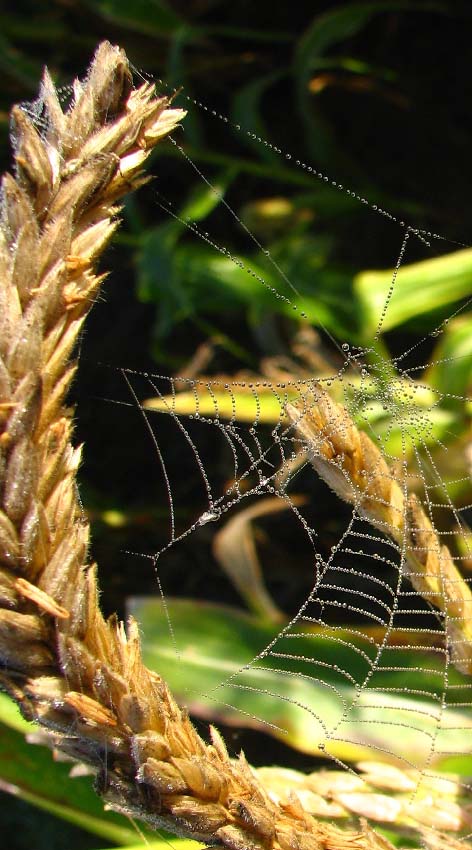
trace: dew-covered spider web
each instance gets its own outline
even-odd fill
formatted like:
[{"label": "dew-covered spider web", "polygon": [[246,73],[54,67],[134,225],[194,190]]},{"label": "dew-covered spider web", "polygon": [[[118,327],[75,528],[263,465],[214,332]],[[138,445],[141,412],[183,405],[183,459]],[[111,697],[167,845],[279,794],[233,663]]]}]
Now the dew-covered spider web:
[{"label": "dew-covered spider web", "polygon": [[[389,271],[361,273],[356,280],[356,305],[363,304],[370,340],[346,338],[325,321],[323,300],[317,300],[316,267],[311,289],[299,286],[295,267],[270,250],[246,218],[228,202],[225,190],[186,149],[185,124],[170,142],[186,181],[198,179],[205,201],[237,236],[230,249],[203,216],[189,214],[180,198],[153,186],[149,196],[170,238],[201,250],[202,264],[192,261],[187,284],[204,293],[206,273],[241,291],[250,283],[264,290],[267,315],[276,307],[292,329],[290,354],[262,358],[259,364],[238,363],[236,339],[231,373],[198,352],[184,372],[167,375],[121,368],[123,396],[112,400],[135,410],[136,439],[149,439],[149,461],[166,514],[166,540],[154,550],[128,552],[128,557],[154,571],[161,598],[160,624],[150,623],[157,610],[138,598],[131,608],[143,625],[145,653],[147,628],[160,634],[145,657],[168,681],[180,699],[200,716],[265,731],[321,762],[325,770],[302,798],[315,814],[338,817],[362,814],[378,821],[449,830],[460,839],[470,837],[470,816],[461,801],[472,788],[467,777],[472,773],[472,594],[469,588],[472,557],[468,519],[472,505],[470,429],[472,358],[471,284],[468,247],[402,219],[254,132],[181,92],[177,103],[207,116],[234,137],[244,133],[279,156],[284,165],[363,206],[398,236]],[[234,588],[234,607],[205,606],[171,598],[166,584],[176,549],[183,546],[197,554],[199,547],[222,568]],[[417,337],[388,334],[421,309],[421,294],[431,287],[439,293]],[[205,626],[215,630],[199,651],[200,614]],[[298,781],[287,771],[287,788]],[[379,795],[362,796],[367,785]],[[186,276],[184,247],[180,275]],[[290,575],[298,590],[290,595]],[[265,532],[255,532],[260,519]],[[272,765],[269,743],[266,764]]]}]

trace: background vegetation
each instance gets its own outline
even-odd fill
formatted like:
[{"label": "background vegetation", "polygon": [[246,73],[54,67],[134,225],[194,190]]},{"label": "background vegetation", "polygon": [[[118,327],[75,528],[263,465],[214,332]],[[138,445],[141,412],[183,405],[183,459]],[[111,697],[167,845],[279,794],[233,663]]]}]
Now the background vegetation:
[{"label": "background vegetation", "polygon": [[[161,209],[170,205],[182,218],[193,221],[271,281],[272,267],[216,202],[214,195],[169,143],[152,162],[158,180],[125,207],[123,227],[105,261],[112,274],[105,301],[97,304],[83,341],[82,364],[75,390],[79,411],[77,436],[87,444],[81,485],[84,503],[94,522],[94,555],[101,566],[105,610],[124,612],[124,599],[131,594],[156,592],[156,578],[148,562],[128,556],[125,551],[154,552],[169,533],[161,487],[148,472],[150,451],[135,410],[108,404],[105,399],[129,401],[119,367],[179,375],[198,350],[205,374],[235,373],[240,368],[259,374],[266,364],[304,374],[311,368],[306,356],[315,351],[319,364],[329,363],[325,334],[317,325],[317,316],[335,337],[361,346],[370,343],[377,316],[371,305],[384,296],[387,277],[365,271],[390,268],[395,263],[403,231],[342,192],[334,192],[292,164],[297,159],[309,163],[401,219],[467,244],[469,240],[470,132],[471,77],[469,64],[472,14],[468,3],[426,2],[225,2],[221,0],[58,0],[0,3],[0,65],[3,81],[0,104],[2,166],[8,167],[8,109],[11,103],[34,98],[44,63],[63,85],[84,70],[99,39],[106,38],[123,46],[136,68],[183,90],[180,100],[190,108],[179,142],[295,283],[318,336],[300,340],[298,322],[256,282],[244,281],[201,240],[191,238],[186,228]],[[429,333],[470,295],[472,262],[468,254],[448,258],[434,289],[429,278],[416,270],[391,315],[380,344],[391,353],[405,350],[420,334]],[[211,554],[211,533],[203,528],[199,540],[170,553],[161,576],[166,593],[236,603],[238,597]],[[111,847],[135,840],[128,825],[98,831],[95,822],[75,819],[90,832],[67,833],[59,820],[41,821],[41,839],[29,815],[7,797],[2,808],[3,833],[12,847],[43,847],[91,847],[106,839]],[[13,751],[21,767],[18,777],[2,772],[3,780],[23,789],[23,797],[40,805],[44,773],[61,769],[61,801],[44,794],[43,805],[76,806],[78,783],[68,792],[63,766],[51,765],[49,755],[38,747],[24,750],[14,720],[4,715],[2,760]],[[468,312],[425,352],[457,358],[455,367],[428,375],[439,391],[452,385],[457,395],[466,395],[470,387],[472,322]],[[307,590],[303,558],[298,572],[281,569],[271,579],[270,590],[279,607],[289,611]],[[468,410],[445,405],[434,436],[454,435],[450,441],[462,449],[469,436]],[[179,469],[178,502],[182,525],[196,514],[195,496],[177,452],[169,448],[169,463]],[[283,155],[195,109],[185,97],[199,101],[282,149]],[[290,548],[283,539],[269,543],[275,523],[268,517],[262,556],[284,565]],[[458,247],[435,241],[430,252],[411,239],[408,263],[434,257]],[[250,758],[260,761],[255,735],[234,733],[234,749],[244,746]],[[274,762],[308,765],[312,761],[271,745]],[[87,797],[82,812],[100,817]],[[336,524],[326,530],[326,547],[336,536]]]}]

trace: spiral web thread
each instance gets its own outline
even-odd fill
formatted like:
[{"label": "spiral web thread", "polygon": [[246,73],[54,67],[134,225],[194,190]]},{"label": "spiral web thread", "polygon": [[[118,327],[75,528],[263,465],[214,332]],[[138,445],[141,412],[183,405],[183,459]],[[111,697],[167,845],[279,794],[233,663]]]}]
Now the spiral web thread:
[{"label": "spiral web thread", "polygon": [[[321,753],[352,773],[354,768],[338,759],[339,745],[365,745],[371,759],[394,759],[412,773],[410,813],[414,819],[415,805],[421,786],[441,777],[434,767],[445,757],[469,753],[471,683],[454,666],[446,613],[440,611],[436,598],[422,599],[410,581],[406,563],[411,542],[384,523],[375,529],[356,500],[343,532],[328,554],[319,550],[319,533],[292,497],[301,468],[309,463],[310,439],[299,432],[296,420],[286,418],[287,405],[295,400],[301,421],[309,416],[315,393],[328,392],[373,440],[398,479],[404,498],[413,487],[437,535],[446,544],[459,533],[464,544],[458,558],[468,559],[469,532],[461,520],[468,505],[456,509],[449,490],[470,481],[465,476],[448,481],[438,467],[439,447],[432,436],[431,414],[448,400],[448,395],[421,384],[421,376],[437,363],[434,358],[424,364],[420,355],[428,340],[427,336],[392,361],[394,368],[377,354],[330,339],[341,366],[332,374],[312,379],[276,381],[214,381],[151,375],[144,377],[159,408],[174,420],[176,435],[191,451],[206,500],[206,508],[187,529],[176,530],[172,486],[165,467],[166,448],[158,443],[159,425],[144,404],[143,411],[155,434],[171,512],[171,533],[167,545],[153,555],[157,573],[166,550],[200,527],[219,520],[253,496],[276,495],[293,511],[300,525],[300,532],[312,548],[314,581],[310,593],[288,623],[260,653],[227,678],[210,696],[213,701],[231,694],[237,708],[239,691],[259,691],[267,700],[290,701],[310,717],[311,733]],[[233,466],[230,486],[223,492],[215,491],[208,468],[198,449],[199,432],[211,428],[225,444]],[[406,258],[409,239],[419,239],[427,249],[440,237],[402,222],[403,235],[388,294],[381,309],[373,342],[377,341],[396,290],[397,274]],[[301,678],[337,700],[336,716],[323,717],[323,706],[299,703],[292,682]],[[394,455],[388,452],[389,427],[381,434],[372,423],[368,413],[381,404],[384,419],[398,429],[402,451]],[[281,287],[273,296],[297,305],[296,284],[276,265]],[[297,655],[297,644],[314,625],[317,629],[316,656]],[[253,400],[254,420],[247,426],[238,421],[238,401],[242,392]],[[277,670],[284,687],[273,693],[258,683],[258,672]],[[241,261],[191,222],[188,230],[237,264]],[[181,392],[194,395],[194,411],[187,416],[178,414]],[[273,428],[264,427],[264,410],[279,408],[279,422]],[[336,665],[336,648],[341,646],[351,661],[345,670]],[[420,645],[424,664],[410,670],[411,654]],[[326,431],[340,429],[344,427],[332,412]],[[436,338],[444,333],[449,315],[428,336]],[[239,226],[243,223],[223,199],[225,210]],[[207,179],[180,148],[184,158],[206,183]],[[374,210],[398,226],[396,218],[372,205]],[[427,404],[414,403],[422,391],[430,396]],[[257,239],[242,225],[250,240],[263,252]],[[125,379],[133,386],[137,377],[127,370]],[[245,271],[267,286],[258,274],[249,268]],[[345,191],[332,180],[333,191]],[[361,204],[367,200],[351,192]]]},{"label": "spiral web thread", "polygon": [[[370,769],[344,760],[339,754],[363,748],[367,758],[399,765],[409,778],[407,810],[410,821],[438,827],[436,810],[429,812],[424,790],[443,782],[445,794],[466,795],[472,789],[466,778],[447,777],[437,766],[454,757],[470,755],[472,695],[467,643],[472,628],[462,616],[460,635],[448,621],[454,618],[425,580],[422,594],[411,576],[412,539],[406,531],[409,494],[413,491],[438,541],[452,548],[457,566],[464,564],[462,583],[466,595],[471,536],[464,519],[471,504],[466,448],[463,453],[463,474],[448,475],[448,447],[435,439],[435,422],[451,402],[465,410],[471,399],[432,388],[427,382],[428,372],[440,363],[448,365],[439,343],[433,346],[433,355],[424,362],[423,352],[446,333],[448,323],[470,309],[470,298],[451,314],[447,313],[432,331],[389,362],[376,345],[397,292],[397,275],[408,258],[409,242],[419,240],[426,252],[444,236],[415,228],[303,163],[292,164],[369,207],[402,233],[389,289],[380,310],[371,348],[355,348],[325,332],[335,366],[332,373],[272,380],[264,375],[223,379],[178,377],[122,370],[128,401],[139,408],[151,435],[169,507],[169,537],[167,543],[150,555],[158,580],[168,551],[201,528],[213,523],[219,529],[228,517],[260,497],[277,497],[298,521],[299,532],[311,552],[313,582],[309,593],[282,628],[274,626],[274,638],[204,697],[244,715],[239,696],[250,691],[261,695],[261,704],[289,702],[303,718],[303,727],[312,740],[312,748],[353,781],[374,775]],[[369,491],[370,509],[366,509],[363,491],[353,487],[338,455],[325,461],[325,474],[318,478],[321,442],[348,441],[352,423],[370,437],[389,467],[388,476],[403,496],[402,523],[377,516],[385,514],[385,497]],[[221,196],[221,210],[267,258],[281,285],[277,290],[198,225],[185,221],[188,233],[249,274],[304,321],[295,281],[289,277]],[[160,438],[162,415],[174,423],[172,440],[193,460],[196,481],[200,482],[202,509],[188,525],[179,520],[174,478],[180,473],[167,467],[167,448]],[[296,497],[298,480],[312,475],[320,502],[327,497],[327,485],[349,505],[342,531],[329,551],[306,503]],[[208,443],[208,431],[220,456],[226,456],[228,485],[224,487],[198,442]],[[323,426],[313,437],[312,409],[327,396],[337,404],[328,406]],[[185,146],[173,141],[187,167],[211,188],[210,181],[185,152]],[[180,218],[171,202],[158,195],[157,203],[172,218]],[[184,107],[195,106],[230,124],[227,118],[186,97]],[[264,674],[277,671],[277,692],[264,687]],[[305,696],[312,686],[316,701],[306,703],[297,696],[300,681]],[[317,646],[312,655],[305,654],[311,633]],[[461,820],[460,838],[470,838],[471,830]],[[245,423],[238,418],[242,396],[246,409]],[[260,139],[287,160],[292,156]],[[35,121],[41,127],[41,110],[36,106]],[[399,451],[390,451],[394,433]],[[178,653],[180,635],[171,635]],[[335,661],[342,649],[343,668]],[[247,408],[253,410],[253,421],[248,422]],[[453,500],[460,489],[460,508]],[[448,577],[439,575],[438,586]],[[349,422],[339,412],[344,408]]]}]

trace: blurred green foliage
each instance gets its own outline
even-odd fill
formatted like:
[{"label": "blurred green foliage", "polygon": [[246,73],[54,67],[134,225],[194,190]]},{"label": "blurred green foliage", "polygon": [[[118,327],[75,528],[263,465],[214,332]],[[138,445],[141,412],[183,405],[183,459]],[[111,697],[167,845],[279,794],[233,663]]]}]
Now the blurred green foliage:
[{"label": "blurred green foliage", "polygon": [[[92,319],[76,395],[81,410],[77,436],[87,444],[83,489],[87,505],[99,516],[116,507],[127,520],[112,532],[99,520],[95,529],[95,553],[105,573],[105,607],[119,607],[124,594],[139,591],[135,566],[125,566],[120,550],[152,549],[164,525],[153,509],[154,485],[139,478],[147,466],[150,447],[129,435],[130,421],[98,402],[95,395],[117,397],[106,370],[97,371],[97,363],[146,369],[152,354],[156,371],[178,373],[200,344],[210,341],[217,351],[212,370],[227,373],[243,365],[257,372],[262,358],[291,354],[301,310],[321,333],[322,347],[329,333],[338,340],[372,348],[367,357],[373,370],[385,354],[399,355],[426,335],[418,363],[437,362],[418,377],[440,393],[449,393],[439,406],[423,398],[416,403],[434,418],[432,438],[459,445],[468,436],[470,409],[459,399],[471,390],[472,316],[467,305],[446,327],[444,320],[465,305],[472,289],[472,254],[435,239],[430,250],[412,235],[378,342],[371,346],[404,234],[398,220],[468,243],[468,188],[471,179],[469,108],[472,84],[468,66],[471,14],[468,2],[310,2],[286,3],[210,0],[20,0],[0,6],[0,124],[3,164],[6,168],[9,104],[34,97],[44,63],[61,85],[83,72],[99,39],[107,38],[124,47],[137,70],[163,80],[163,91],[184,87],[177,100],[190,111],[176,139],[189,160],[171,143],[157,150],[152,169],[159,179],[123,209],[124,226],[106,260],[111,275],[106,304],[98,304]],[[395,223],[295,164],[299,159],[397,217]],[[179,588],[189,596],[196,592],[194,574],[187,573]],[[299,306],[297,315],[285,300],[275,298],[270,286]],[[145,575],[142,590],[155,588],[154,576]],[[92,830],[119,845],[117,834]],[[371,414],[381,434],[382,411]],[[111,422],[117,445],[109,444]],[[229,121],[214,119],[212,109]]]},{"label": "blurred green foliage", "polygon": [[[130,599],[130,611],[141,624],[144,632],[143,655],[146,664],[161,674],[181,701],[197,714],[218,724],[251,725],[301,751],[319,757],[327,752],[344,763],[371,759],[382,749],[407,763],[418,764],[424,757],[426,737],[435,723],[429,711],[428,695],[433,698],[442,687],[443,664],[419,649],[402,651],[401,663],[406,669],[401,685],[415,690],[407,695],[398,693],[398,676],[387,663],[398,664],[399,646],[383,653],[383,665],[369,681],[369,688],[359,695],[354,683],[363,681],[371,670],[365,651],[368,646],[361,638],[357,644],[351,631],[336,631],[336,637],[331,644],[325,630],[313,630],[297,640],[296,654],[263,658],[260,664],[247,665],[248,658],[256,658],[274,638],[273,625],[237,609],[203,602],[198,603],[198,617],[195,616],[195,600],[167,599],[168,609],[178,642],[178,662],[162,609],[162,601],[157,599]],[[454,752],[454,771],[469,775],[471,761],[466,730],[472,726],[471,716],[452,705],[448,713],[450,726],[439,733],[437,753],[434,758],[435,769],[448,769],[453,760],[448,753]],[[388,691],[389,712],[383,728],[369,723],[376,715]],[[451,668],[451,684],[459,689],[468,686],[469,680]],[[408,728],[402,721],[407,710],[417,710],[415,724]],[[326,740],[326,728],[339,730],[337,734]],[[424,669],[428,663],[429,680],[417,673]],[[395,727],[403,725],[402,735],[394,738]],[[346,705],[355,706],[342,721]],[[278,694],[279,699],[267,700],[267,694]],[[373,692],[379,692],[377,704]]]},{"label": "blurred green foliage", "polygon": [[[124,847],[133,846],[144,841],[155,850],[164,850],[169,843],[163,835],[156,841],[156,834],[142,825],[138,826],[123,816],[106,810],[93,789],[90,776],[84,775],[70,776],[71,764],[53,757],[36,726],[22,719],[17,708],[6,695],[0,693],[0,790],[13,796],[7,801],[7,808],[15,810],[16,801],[30,804],[57,818],[56,835],[51,836],[51,830],[46,829],[43,836],[35,838],[34,846],[40,848],[51,847],[51,837],[55,847],[91,847],[105,844],[110,847]],[[4,835],[8,847],[31,847],[31,835],[26,825],[17,824],[15,833]],[[176,850],[191,850],[198,845],[194,842],[175,839]],[[12,829],[11,811],[2,815]],[[63,822],[76,828],[66,827]],[[24,811],[20,805],[18,812]]]}]

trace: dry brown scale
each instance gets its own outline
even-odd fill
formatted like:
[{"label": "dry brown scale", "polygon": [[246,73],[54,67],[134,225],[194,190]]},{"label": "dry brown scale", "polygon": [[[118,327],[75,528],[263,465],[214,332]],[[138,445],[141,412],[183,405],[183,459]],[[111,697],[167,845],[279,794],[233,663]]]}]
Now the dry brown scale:
[{"label": "dry brown scale", "polygon": [[81,452],[71,444],[72,412],[64,402],[76,368],[71,358],[80,329],[105,276],[95,273],[96,261],[117,225],[118,199],[144,181],[140,169],[154,145],[185,117],[147,83],[134,90],[125,53],[105,42],[99,46],[85,81],[75,82],[72,104],[64,113],[47,72],[41,86],[41,134],[22,107],[13,108],[15,175],[3,177],[0,237],[0,631],[1,686],[18,702],[24,715],[48,729],[55,747],[97,769],[97,789],[111,806],[179,834],[236,850],[355,850],[383,850],[390,845],[366,824],[344,830],[318,820],[302,806],[296,793],[270,795],[263,782],[243,758],[230,760],[218,732],[211,730],[212,744],[205,744],[173,698],[165,682],[142,664],[137,626],[131,621],[127,629],[113,617],[105,623],[98,607],[95,566],[88,563],[89,529],[77,501],[75,479]]}]

